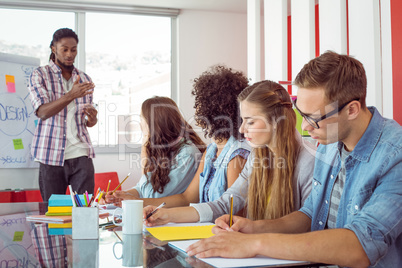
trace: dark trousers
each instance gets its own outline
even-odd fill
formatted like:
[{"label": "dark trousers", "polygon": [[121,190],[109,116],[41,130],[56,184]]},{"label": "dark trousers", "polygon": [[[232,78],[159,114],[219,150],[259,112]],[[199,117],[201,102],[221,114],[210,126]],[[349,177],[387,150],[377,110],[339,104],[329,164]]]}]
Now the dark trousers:
[{"label": "dark trousers", "polygon": [[73,190],[80,194],[87,192],[93,194],[94,190],[94,168],[92,159],[85,156],[80,157],[66,160],[65,159],[64,166],[53,166],[40,163],[39,172],[39,185],[42,198],[46,203],[52,194],[65,194],[68,185],[71,185]]}]

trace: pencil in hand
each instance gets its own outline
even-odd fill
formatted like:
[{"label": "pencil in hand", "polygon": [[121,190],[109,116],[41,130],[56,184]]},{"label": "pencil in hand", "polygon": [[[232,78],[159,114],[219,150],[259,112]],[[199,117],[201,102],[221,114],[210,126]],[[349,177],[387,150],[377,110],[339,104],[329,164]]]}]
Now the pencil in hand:
[{"label": "pencil in hand", "polygon": [[110,186],[111,180],[109,180],[106,191],[107,194],[108,191]]},{"label": "pencil in hand", "polygon": [[233,222],[233,194],[231,194],[230,197],[230,215],[229,222],[229,226],[231,229]]},{"label": "pencil in hand", "polygon": [[120,183],[112,192],[111,194],[115,194],[113,193],[123,184],[126,179],[127,181],[127,179],[130,175],[132,173],[128,173],[127,177],[121,182]]}]

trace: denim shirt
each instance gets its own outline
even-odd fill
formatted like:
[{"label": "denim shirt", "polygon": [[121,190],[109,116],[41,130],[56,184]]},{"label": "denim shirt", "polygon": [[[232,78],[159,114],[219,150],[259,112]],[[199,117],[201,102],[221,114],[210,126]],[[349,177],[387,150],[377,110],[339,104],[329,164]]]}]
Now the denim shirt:
[{"label": "denim shirt", "polygon": [[227,187],[227,167],[231,159],[229,159],[233,152],[240,148],[242,148],[251,151],[250,146],[245,142],[237,141],[232,135],[225,145],[223,149],[215,161],[214,162],[217,147],[216,143],[211,143],[208,147],[206,152],[203,171],[200,175],[199,192],[200,202],[202,202],[203,193],[204,187],[206,183],[212,168],[212,165],[216,170],[213,179],[209,188],[208,196],[210,201],[217,199],[226,191]]},{"label": "denim shirt", "polygon": [[[402,267],[402,127],[393,120],[383,118],[375,107],[369,107],[370,111],[373,115],[368,127],[351,154],[345,159],[346,179],[339,206],[336,224],[336,228],[345,228],[353,231],[359,240],[369,259],[372,267]],[[328,216],[330,198],[333,186],[341,167],[340,152],[344,143],[339,142],[332,144],[319,146],[316,156],[312,190],[301,211],[311,218],[311,231],[320,230],[325,228]]]}]

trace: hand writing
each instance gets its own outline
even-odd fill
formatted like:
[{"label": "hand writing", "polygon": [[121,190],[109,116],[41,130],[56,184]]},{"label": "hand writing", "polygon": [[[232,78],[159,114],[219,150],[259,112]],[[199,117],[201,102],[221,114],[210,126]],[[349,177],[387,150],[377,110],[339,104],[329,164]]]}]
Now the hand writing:
[{"label": "hand writing", "polygon": [[[150,227],[160,225],[166,224],[170,222],[169,217],[168,209],[160,208],[151,216],[145,221],[145,224]],[[146,206],[143,210],[143,219],[146,219],[147,216],[157,208],[156,206]]]},{"label": "hand writing", "polygon": [[213,227],[212,232],[216,234],[223,232],[231,231],[247,233],[253,233],[253,221],[250,220],[242,217],[236,216],[233,217],[233,224],[231,228],[229,228],[229,220],[230,216],[228,215],[223,215],[215,220],[215,222],[216,226]]}]

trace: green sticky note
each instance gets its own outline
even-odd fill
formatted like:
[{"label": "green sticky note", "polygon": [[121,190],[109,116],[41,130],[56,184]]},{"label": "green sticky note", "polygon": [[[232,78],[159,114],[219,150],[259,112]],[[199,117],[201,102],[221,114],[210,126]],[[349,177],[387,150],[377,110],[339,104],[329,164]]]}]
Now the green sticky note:
[{"label": "green sticky note", "polygon": [[22,231],[16,231],[14,234],[14,236],[13,241],[16,242],[21,242],[23,239],[24,232]]},{"label": "green sticky note", "polygon": [[22,139],[13,139],[14,148],[15,150],[24,149],[24,148],[23,144]]}]

